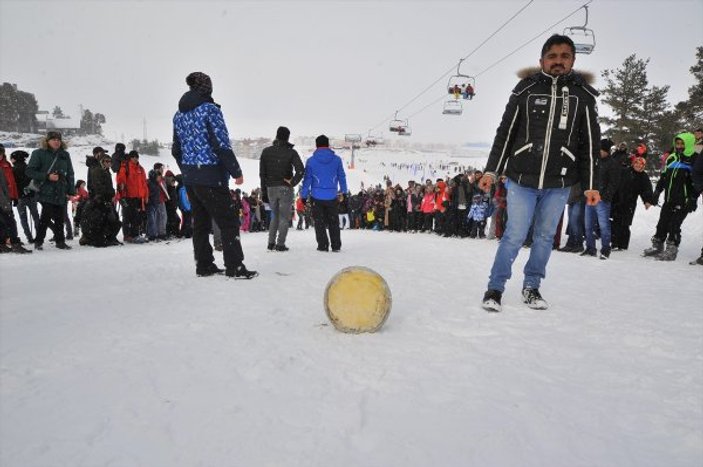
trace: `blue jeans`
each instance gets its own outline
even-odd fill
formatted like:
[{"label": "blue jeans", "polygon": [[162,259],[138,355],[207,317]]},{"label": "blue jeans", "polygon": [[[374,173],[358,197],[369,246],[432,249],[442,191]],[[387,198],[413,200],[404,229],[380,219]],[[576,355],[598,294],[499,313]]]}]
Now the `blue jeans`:
[{"label": "blue jeans", "polygon": [[524,268],[523,288],[539,288],[541,279],[546,276],[546,265],[551,254],[554,236],[570,191],[569,187],[563,188],[537,189],[522,186],[511,180],[506,181],[508,220],[504,234],[499,244],[489,278],[488,289],[496,290],[502,293],[505,288],[505,284],[511,276],[512,265],[518,254],[528,233],[534,216],[534,225],[533,240],[528,261]]},{"label": "blue jeans", "polygon": [[166,208],[164,203],[160,203],[158,204],[149,204],[147,207],[147,236],[151,239],[158,237],[166,237]]},{"label": "blue jeans", "polygon": [[595,236],[595,232],[596,218],[600,231],[601,243],[602,251],[610,251],[611,247],[611,228],[610,219],[611,203],[606,201],[601,200],[596,206],[586,206],[585,211],[586,245],[586,249],[596,251]]}]

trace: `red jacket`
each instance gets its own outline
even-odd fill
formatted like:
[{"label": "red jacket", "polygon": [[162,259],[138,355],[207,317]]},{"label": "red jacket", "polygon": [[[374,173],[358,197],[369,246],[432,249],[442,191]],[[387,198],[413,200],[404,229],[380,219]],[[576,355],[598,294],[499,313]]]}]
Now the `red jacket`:
[{"label": "red jacket", "polygon": [[148,199],[149,195],[145,169],[137,162],[133,158],[121,164],[116,178],[118,190],[120,198],[141,198],[145,204]]},{"label": "red jacket", "polygon": [[4,158],[0,162],[0,168],[3,172],[8,185],[9,195],[10,199],[14,201],[19,199],[18,191],[12,168],[11,164],[6,160],[8,159]]}]

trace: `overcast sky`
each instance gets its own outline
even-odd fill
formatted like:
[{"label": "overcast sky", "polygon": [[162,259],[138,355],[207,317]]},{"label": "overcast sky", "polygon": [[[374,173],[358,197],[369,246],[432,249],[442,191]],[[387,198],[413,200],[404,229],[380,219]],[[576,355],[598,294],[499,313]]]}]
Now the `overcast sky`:
[{"label": "overcast sky", "polygon": [[[316,1],[258,2],[134,1],[50,1],[0,0],[0,81],[16,83],[19,88],[35,94],[43,111],[58,105],[69,115],[78,115],[78,105],[107,115],[106,135],[110,138],[141,138],[145,118],[149,139],[171,140],[171,120],[181,94],[186,91],[185,76],[192,71],[206,71],[213,79],[215,100],[221,104],[232,138],[273,136],[279,124],[290,126],[293,135],[366,133],[373,128],[388,135],[388,117],[428,87],[502,25],[530,0],[454,1]],[[694,63],[696,46],[703,46],[703,1],[637,1],[595,0],[589,7],[589,27],[595,31],[597,46],[592,55],[578,55],[575,66],[597,75],[596,87],[604,85],[599,71],[620,66],[629,53],[651,59],[648,69],[649,84],[670,85],[670,101],[684,100],[693,79],[688,70]],[[477,95],[460,117],[442,116],[440,102],[417,114],[418,110],[443,95],[448,76],[398,115],[403,118],[412,115],[413,140],[452,143],[492,140],[519,68],[538,64],[540,48],[548,33],[491,69],[487,68],[587,1],[536,1],[463,64],[462,73],[476,75]],[[549,31],[561,32],[565,26],[584,24],[583,10]]]}]

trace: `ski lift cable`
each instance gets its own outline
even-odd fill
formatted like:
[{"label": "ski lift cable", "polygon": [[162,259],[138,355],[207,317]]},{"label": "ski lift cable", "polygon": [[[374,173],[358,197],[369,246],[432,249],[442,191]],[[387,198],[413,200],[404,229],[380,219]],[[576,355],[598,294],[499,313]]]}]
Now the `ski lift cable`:
[{"label": "ski lift cable", "polygon": [[[589,1],[572,12],[559,20],[508,54],[489,66],[477,73],[474,77],[477,77],[485,73],[499,64],[520,50],[533,42],[546,33],[553,29],[554,27],[563,22],[575,14],[580,10],[590,4],[594,0],[589,0]],[[434,100],[423,107],[406,118],[409,119],[417,115],[433,105],[445,99],[445,95],[441,95],[438,99]]]},{"label": "ski lift cable", "polygon": [[[465,60],[470,57],[476,52],[492,38],[497,34],[536,0],[529,0],[527,3],[482,42],[467,55],[460,60],[460,62]],[[451,65],[453,66],[446,71],[436,80],[405,104],[394,113],[396,114],[406,108],[423,95],[432,89],[438,83],[446,78],[446,76],[453,72],[457,65]],[[381,122],[373,126],[370,130],[371,131],[386,123],[390,117],[387,117]]]},{"label": "ski lift cable", "polygon": [[553,28],[580,11],[583,8],[587,7],[594,0],[589,0],[589,1],[572,12],[551,25],[543,31],[539,33],[529,40],[505,56],[500,59],[496,62],[484,69],[475,75],[477,77],[485,73],[505,60],[517,52],[533,42],[539,38],[546,33],[553,29]]}]

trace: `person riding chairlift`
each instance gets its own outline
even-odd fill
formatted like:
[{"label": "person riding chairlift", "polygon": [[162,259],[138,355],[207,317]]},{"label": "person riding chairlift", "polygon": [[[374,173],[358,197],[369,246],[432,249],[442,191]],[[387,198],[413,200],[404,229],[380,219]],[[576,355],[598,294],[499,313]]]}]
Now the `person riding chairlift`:
[{"label": "person riding chairlift", "polygon": [[467,83],[465,89],[463,93],[463,98],[471,100],[474,96],[475,95],[475,91],[473,87],[470,83]]}]

